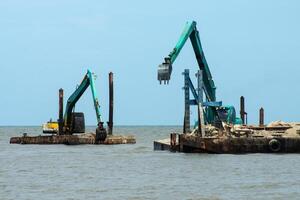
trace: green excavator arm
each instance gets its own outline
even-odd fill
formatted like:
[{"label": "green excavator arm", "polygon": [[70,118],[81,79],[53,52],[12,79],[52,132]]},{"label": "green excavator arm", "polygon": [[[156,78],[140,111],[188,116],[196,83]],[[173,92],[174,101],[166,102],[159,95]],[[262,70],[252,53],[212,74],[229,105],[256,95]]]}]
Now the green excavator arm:
[{"label": "green excavator arm", "polygon": [[102,123],[100,111],[100,106],[95,87],[94,79],[93,74],[89,69],[86,74],[80,84],[77,88],[68,99],[64,115],[64,127],[70,127],[71,121],[72,112],[75,105],[89,86],[91,87],[92,97],[93,97],[94,107],[96,112],[96,116],[98,124]]},{"label": "green excavator arm", "polygon": [[[195,55],[199,69],[202,71],[203,90],[205,94],[206,98],[208,102],[216,102],[216,87],[212,78],[212,76],[204,54],[200,40],[199,32],[198,32],[195,21],[187,22],[181,35],[173,50],[169,54],[168,56],[164,58],[164,62],[158,66],[158,75],[157,77],[160,83],[165,82],[163,83],[168,83],[171,77],[172,70],[172,66],[185,44],[188,39],[190,39]],[[206,107],[205,117],[206,123],[214,123],[216,119],[220,119],[219,115],[217,111],[219,107],[211,106]],[[232,124],[240,123],[240,120],[236,119],[234,107],[231,107],[226,109],[228,112],[228,117],[225,121],[229,123],[234,123]]]},{"label": "green excavator arm", "polygon": [[214,82],[212,79],[211,73],[204,54],[201,44],[198,30],[197,30],[195,21],[191,21],[193,22],[187,22],[181,35],[175,47],[174,48],[164,60],[164,61],[158,68],[158,79],[160,82],[168,83],[171,77],[172,70],[172,66],[189,37],[191,42],[196,58],[199,68],[203,71],[203,74],[204,90],[209,101],[215,101],[216,99],[215,91],[216,89]]}]

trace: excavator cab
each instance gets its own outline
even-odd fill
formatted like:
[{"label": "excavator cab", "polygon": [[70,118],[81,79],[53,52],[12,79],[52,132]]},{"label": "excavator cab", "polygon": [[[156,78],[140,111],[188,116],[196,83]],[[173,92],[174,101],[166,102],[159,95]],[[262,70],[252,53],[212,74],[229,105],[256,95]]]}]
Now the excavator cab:
[{"label": "excavator cab", "polygon": [[71,124],[71,133],[85,133],[85,122],[84,113],[82,112],[72,112],[72,120],[70,126]]},{"label": "excavator cab", "polygon": [[223,107],[219,107],[215,110],[217,111],[217,115],[220,121],[223,122],[230,124],[242,124],[242,122],[240,118],[236,117],[236,112],[234,107],[232,106],[221,106]]},{"label": "excavator cab", "polygon": [[57,134],[58,130],[58,122],[54,121],[53,122],[51,118],[50,120],[42,125],[43,133],[50,134]]}]

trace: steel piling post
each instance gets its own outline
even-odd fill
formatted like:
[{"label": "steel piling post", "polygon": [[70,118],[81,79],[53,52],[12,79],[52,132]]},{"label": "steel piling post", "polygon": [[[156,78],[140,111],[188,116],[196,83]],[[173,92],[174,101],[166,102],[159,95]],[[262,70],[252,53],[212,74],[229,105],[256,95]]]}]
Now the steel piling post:
[{"label": "steel piling post", "polygon": [[113,83],[113,74],[111,71],[109,74],[109,113],[108,130],[108,134],[111,135],[113,134],[113,110],[114,100]]},{"label": "steel piling post", "polygon": [[176,151],[176,142],[177,134],[175,133],[171,133],[170,136],[170,150],[172,151]]},{"label": "steel piling post", "polygon": [[59,91],[59,113],[58,126],[59,130],[58,128],[58,135],[63,135],[63,100],[64,92],[62,88],[60,88]]},{"label": "steel piling post", "polygon": [[243,124],[246,124],[245,119],[245,101],[243,96],[241,96],[240,99],[240,116]]},{"label": "steel piling post", "polygon": [[264,125],[264,109],[261,107],[259,111],[259,126],[263,127]]}]

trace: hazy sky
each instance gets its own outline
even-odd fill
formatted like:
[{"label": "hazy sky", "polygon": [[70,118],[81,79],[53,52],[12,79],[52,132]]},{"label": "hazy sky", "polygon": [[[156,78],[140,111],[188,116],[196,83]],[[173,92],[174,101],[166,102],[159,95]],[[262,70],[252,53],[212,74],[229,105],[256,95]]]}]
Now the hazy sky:
[{"label": "hazy sky", "polygon": [[[192,74],[198,69],[190,43],[189,41],[173,65],[173,74],[169,85],[159,85],[157,79],[157,67],[174,47],[186,21],[196,20],[203,48],[217,88],[217,99],[228,105],[234,105],[239,113],[239,96],[245,95],[249,122],[258,123],[258,111],[261,106],[265,108],[266,121],[280,120],[289,121],[300,121],[300,91],[299,87],[300,61],[300,2],[295,0],[250,0],[220,1],[214,0],[176,1],[172,0],[158,1],[119,1],[109,0],[81,1],[71,0],[67,1],[57,0],[46,1],[34,0],[19,1],[9,0],[1,0],[0,5],[0,83],[1,87],[0,110],[0,125],[39,125],[50,118],[57,119],[58,105],[58,88],[65,88],[65,100],[74,90],[88,68],[98,75],[96,82],[104,121],[108,119],[108,73],[113,70],[115,82],[115,125],[154,125],[183,124],[183,77],[180,72],[189,67]],[[76,106],[76,110],[85,112],[86,123],[92,125],[96,124],[90,89]],[[192,118],[196,118],[196,112],[192,109]]]}]

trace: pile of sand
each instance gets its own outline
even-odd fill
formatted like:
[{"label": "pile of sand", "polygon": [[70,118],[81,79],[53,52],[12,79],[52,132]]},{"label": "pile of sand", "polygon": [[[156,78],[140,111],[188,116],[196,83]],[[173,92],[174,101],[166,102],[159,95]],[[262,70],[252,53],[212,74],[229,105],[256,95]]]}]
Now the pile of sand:
[{"label": "pile of sand", "polygon": [[267,127],[290,127],[292,126],[288,123],[284,122],[280,120],[276,121],[274,121],[268,124]]}]

